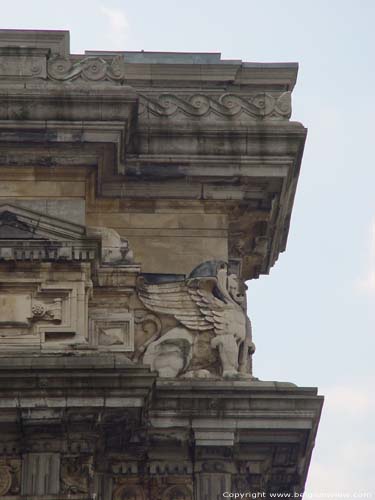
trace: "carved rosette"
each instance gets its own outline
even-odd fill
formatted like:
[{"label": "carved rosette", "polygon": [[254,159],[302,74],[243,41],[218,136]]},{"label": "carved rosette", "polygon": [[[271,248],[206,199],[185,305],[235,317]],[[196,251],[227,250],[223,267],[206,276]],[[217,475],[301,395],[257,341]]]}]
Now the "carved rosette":
[{"label": "carved rosette", "polygon": [[45,303],[38,301],[33,302],[31,307],[32,317],[31,319],[34,321],[43,320],[53,321],[58,323],[61,322],[62,316],[62,298],[56,298],[50,303]]}]

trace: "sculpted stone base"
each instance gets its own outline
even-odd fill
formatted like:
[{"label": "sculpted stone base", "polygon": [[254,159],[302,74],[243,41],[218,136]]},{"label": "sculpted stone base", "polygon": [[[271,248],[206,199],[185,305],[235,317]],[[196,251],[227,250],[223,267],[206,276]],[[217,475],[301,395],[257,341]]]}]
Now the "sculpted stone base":
[{"label": "sculpted stone base", "polygon": [[58,500],[217,500],[225,492],[302,492],[318,423],[322,401],[313,388],[298,388],[292,384],[272,382],[181,379],[157,380],[155,372],[131,362],[122,354],[100,354],[95,355],[0,357],[0,403],[3,409],[0,427],[0,497],[9,500]]}]

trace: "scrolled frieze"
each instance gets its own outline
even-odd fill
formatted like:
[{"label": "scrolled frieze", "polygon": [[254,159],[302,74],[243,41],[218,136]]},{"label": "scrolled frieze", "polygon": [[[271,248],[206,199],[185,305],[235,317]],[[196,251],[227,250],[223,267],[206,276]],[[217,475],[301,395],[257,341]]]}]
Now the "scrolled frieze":
[{"label": "scrolled frieze", "polygon": [[182,113],[188,116],[200,118],[208,115],[212,113],[222,118],[230,118],[243,114],[256,119],[288,119],[291,114],[291,92],[285,92],[278,96],[274,96],[268,93],[263,92],[248,96],[241,96],[234,94],[228,93],[217,96],[201,94],[195,94],[188,96],[183,96],[167,93],[163,93],[156,97],[141,95],[139,113],[141,115],[147,111],[154,116],[163,117],[171,117],[178,113]]},{"label": "scrolled frieze", "polygon": [[117,81],[125,78],[124,61],[121,56],[116,56],[110,61],[97,57],[87,57],[77,60],[58,56],[49,60],[48,65],[48,74],[49,78],[60,81],[67,81],[81,78],[88,81],[93,81],[108,80]]}]

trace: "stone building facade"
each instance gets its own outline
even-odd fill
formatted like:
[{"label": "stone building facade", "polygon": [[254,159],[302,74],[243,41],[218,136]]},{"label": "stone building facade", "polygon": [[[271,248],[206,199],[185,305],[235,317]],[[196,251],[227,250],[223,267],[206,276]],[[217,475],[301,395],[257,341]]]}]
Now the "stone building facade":
[{"label": "stone building facade", "polygon": [[306,133],[302,124],[291,121],[291,94],[297,77],[297,64],[253,64],[204,53],[93,52],[77,55],[69,53],[69,32],[1,30],[0,43],[0,498],[8,500],[217,500],[239,492],[267,497],[273,492],[303,493],[323,400],[315,388],[298,387],[291,383],[259,381],[252,370],[253,343],[251,324],[246,312],[245,282],[267,273],[285,248]]}]

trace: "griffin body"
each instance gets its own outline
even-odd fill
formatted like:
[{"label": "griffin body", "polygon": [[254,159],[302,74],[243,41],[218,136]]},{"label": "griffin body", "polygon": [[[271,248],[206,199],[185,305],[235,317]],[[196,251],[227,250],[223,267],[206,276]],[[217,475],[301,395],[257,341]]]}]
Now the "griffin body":
[{"label": "griffin body", "polygon": [[[213,262],[198,266],[185,281],[171,283],[151,284],[141,281],[138,287],[139,298],[148,309],[160,314],[172,315],[182,326],[167,332],[151,347],[146,359],[156,359],[155,356],[163,357],[163,363],[166,364],[166,357],[168,352],[176,351],[177,342],[184,345],[185,352],[190,347],[188,339],[207,331],[212,332],[211,349],[217,349],[221,365],[221,375],[225,378],[239,378],[251,376],[241,371],[240,352],[250,341],[251,331],[249,321],[244,311],[245,296],[241,292],[238,278],[232,274],[228,276],[226,263],[221,262]],[[180,371],[185,371],[190,360],[188,355]],[[163,374],[170,376],[171,371],[164,370]],[[170,355],[172,365],[174,360]],[[150,354],[153,349],[152,357]]]}]

